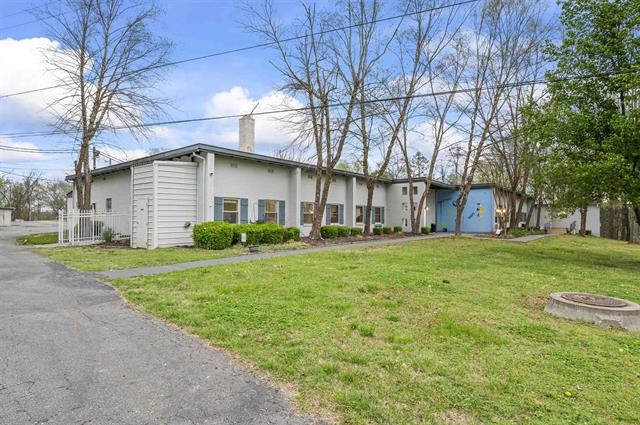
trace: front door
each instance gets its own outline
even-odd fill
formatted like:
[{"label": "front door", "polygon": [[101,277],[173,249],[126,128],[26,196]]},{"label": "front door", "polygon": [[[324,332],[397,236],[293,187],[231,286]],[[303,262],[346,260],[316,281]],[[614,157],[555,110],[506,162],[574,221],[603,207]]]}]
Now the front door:
[{"label": "front door", "polygon": [[135,243],[135,247],[142,248],[148,248],[148,226],[149,206],[151,199],[147,198],[143,198],[136,202],[135,220],[136,228]]}]

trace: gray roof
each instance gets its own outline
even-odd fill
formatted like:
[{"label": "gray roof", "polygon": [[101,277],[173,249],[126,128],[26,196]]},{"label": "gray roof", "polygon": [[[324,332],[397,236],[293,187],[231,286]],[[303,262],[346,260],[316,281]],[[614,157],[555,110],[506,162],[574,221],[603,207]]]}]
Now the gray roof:
[{"label": "gray roof", "polygon": [[[146,164],[158,160],[169,160],[196,153],[208,152],[234,158],[255,161],[274,165],[300,168],[310,170],[315,170],[315,165],[296,161],[278,158],[270,156],[236,150],[207,144],[199,143],[155,154],[149,156],[96,169],[91,172],[93,177],[112,173],[128,169],[133,166]],[[364,174],[335,168],[334,167],[333,174],[347,176],[364,178]],[[395,179],[381,178],[380,181],[388,183],[400,183],[407,182],[407,179]],[[455,188],[455,186],[440,182],[433,181],[431,186],[443,188]],[[74,175],[67,175],[66,180],[73,180]],[[417,182],[425,179],[417,177],[413,180]]]},{"label": "gray roof", "polygon": [[[167,151],[141,158],[116,164],[109,166],[95,169],[91,172],[93,177],[112,173],[128,169],[133,166],[146,164],[158,160],[169,160],[196,153],[208,152],[234,158],[254,161],[273,165],[300,168],[310,170],[315,170],[315,165],[296,161],[278,158],[266,155],[245,152],[239,150],[221,147],[207,144],[198,143],[180,148]],[[430,187],[445,189],[456,190],[460,185],[450,184],[433,180]],[[361,173],[338,169],[334,169],[332,174],[354,177],[364,178],[365,176]],[[380,181],[384,183],[391,183],[395,184],[408,183],[408,178],[403,178],[395,179],[381,178]],[[475,188],[487,188],[498,187],[493,183],[479,183],[471,186]],[[413,182],[418,183],[425,181],[425,177],[414,177]],[[73,180],[74,175],[67,175],[66,180]]]}]

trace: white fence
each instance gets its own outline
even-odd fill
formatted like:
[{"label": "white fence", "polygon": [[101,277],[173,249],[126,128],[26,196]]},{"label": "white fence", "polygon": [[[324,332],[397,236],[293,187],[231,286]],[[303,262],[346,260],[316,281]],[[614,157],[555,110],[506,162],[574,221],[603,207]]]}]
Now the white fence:
[{"label": "white fence", "polygon": [[59,210],[58,242],[64,244],[93,243],[97,243],[105,240],[105,238],[114,240],[129,239],[131,232],[131,213],[128,211],[98,211],[90,210],[86,211],[73,209],[67,211]]}]

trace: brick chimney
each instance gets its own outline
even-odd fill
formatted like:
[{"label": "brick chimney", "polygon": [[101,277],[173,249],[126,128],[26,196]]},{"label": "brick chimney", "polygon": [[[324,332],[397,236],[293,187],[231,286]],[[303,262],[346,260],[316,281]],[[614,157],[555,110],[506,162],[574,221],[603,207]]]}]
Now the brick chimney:
[{"label": "brick chimney", "polygon": [[255,122],[254,118],[250,115],[243,115],[239,120],[239,150],[246,152],[253,153],[255,144]]}]

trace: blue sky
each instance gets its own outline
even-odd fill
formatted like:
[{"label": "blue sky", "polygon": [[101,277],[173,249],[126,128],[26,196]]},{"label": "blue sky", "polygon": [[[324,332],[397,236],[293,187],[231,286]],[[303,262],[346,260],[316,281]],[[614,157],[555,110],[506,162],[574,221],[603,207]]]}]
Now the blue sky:
[{"label": "blue sky", "polygon": [[[171,100],[175,108],[167,110],[170,118],[177,119],[233,113],[248,112],[257,101],[261,100],[261,109],[269,109],[266,101],[278,85],[279,77],[268,61],[273,52],[267,49],[242,52],[171,67],[159,89],[162,96]],[[248,33],[243,24],[244,13],[235,0],[159,0],[158,5],[166,11],[155,24],[154,32],[174,42],[172,59],[181,59],[253,44],[259,41],[255,35]],[[41,75],[31,75],[39,46],[48,42],[46,29],[40,22],[5,29],[34,19],[28,12],[9,17],[0,19],[0,62],[12,64],[10,74],[0,72],[0,93],[9,93],[48,85]],[[121,133],[116,137],[106,137],[107,142],[119,145],[125,151],[109,150],[112,155],[124,159],[130,159],[152,148],[165,149],[200,142],[235,147],[236,120],[229,120],[225,122],[165,127],[157,129],[158,134],[142,145]],[[32,104],[25,108],[26,97],[0,99],[0,133],[34,131],[47,128],[47,113],[37,106],[42,103],[41,99],[32,99]],[[73,155],[28,155],[0,151],[0,169],[22,175],[32,169],[39,169],[49,178],[61,177],[72,168]],[[256,129],[257,151],[269,154],[287,140],[279,141],[278,125],[257,119]],[[44,148],[66,148],[70,142],[58,137],[41,137],[8,139],[0,137],[0,144]],[[30,2],[11,0],[1,0],[0,17],[40,4],[45,0]],[[294,1],[276,1],[282,19],[292,19],[298,3]]]},{"label": "blue sky", "polygon": [[[284,97],[276,91],[280,81],[277,73],[269,62],[275,52],[268,49],[257,49],[184,64],[169,68],[157,91],[162,97],[170,99],[175,108],[167,111],[169,120],[242,113],[248,112],[260,101],[259,110],[277,109]],[[153,32],[174,42],[171,60],[177,60],[255,44],[262,41],[248,32],[243,24],[248,19],[236,0],[157,0],[158,6],[166,11],[155,24]],[[31,14],[18,12],[44,3],[48,0],[0,0],[0,94],[10,93],[51,85],[42,53],[42,48],[51,46],[54,40],[50,40],[42,23],[21,24],[33,20]],[[198,142],[237,148],[237,119],[205,123],[157,127],[148,142],[140,144],[123,132],[102,138],[111,147],[102,147],[113,156],[125,160],[143,156],[150,150],[175,148]],[[0,133],[28,132],[48,129],[49,116],[45,108],[47,99],[52,93],[43,92],[0,100]],[[26,154],[0,150],[0,171],[23,174],[33,169],[39,170],[48,178],[59,178],[71,172],[74,158],[74,154]],[[269,155],[287,143],[291,138],[278,123],[267,117],[256,117],[256,151]],[[34,148],[69,148],[71,141],[62,137],[5,138],[0,136],[0,145]],[[274,0],[279,20],[293,20],[301,9],[297,0]],[[382,16],[397,15],[397,5],[390,0]],[[548,2],[550,14],[557,11],[552,0],[542,0]],[[103,159],[98,166],[108,165]],[[327,2],[319,0],[320,8]]]}]

